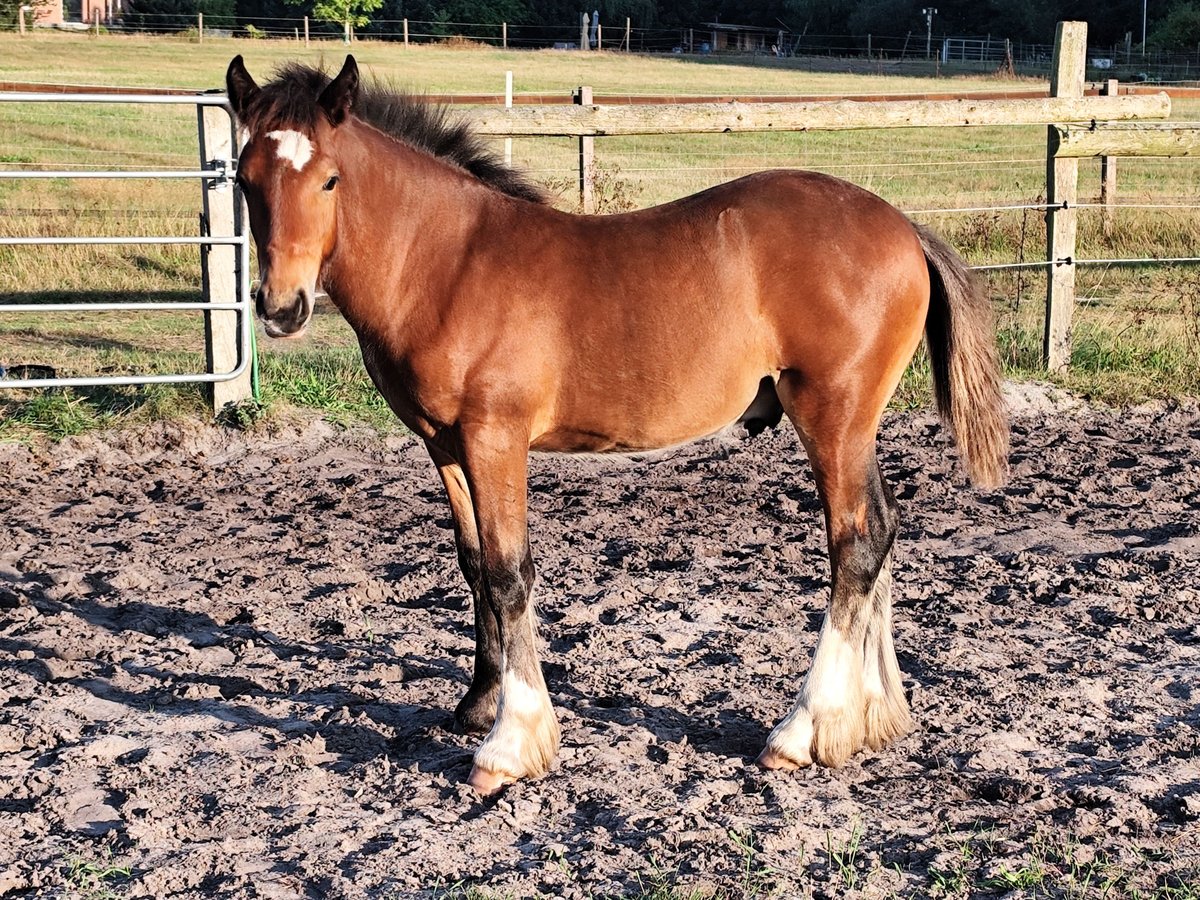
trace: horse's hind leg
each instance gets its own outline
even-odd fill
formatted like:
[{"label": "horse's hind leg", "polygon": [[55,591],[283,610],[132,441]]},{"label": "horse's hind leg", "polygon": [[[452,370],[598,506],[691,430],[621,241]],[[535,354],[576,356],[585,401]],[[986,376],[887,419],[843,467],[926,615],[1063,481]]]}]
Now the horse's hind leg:
[{"label": "horse's hind leg", "polygon": [[824,509],[831,562],[831,597],[813,661],[793,709],[771,734],[758,762],[766,768],[792,768],[816,762],[838,767],[866,743],[875,747],[907,729],[908,716],[890,635],[890,553],[898,525],[897,504],[882,479],[875,457],[875,436],[883,401],[859,394],[860,386],[802,388],[798,379],[785,372],[779,383],[780,399],[807,448]]},{"label": "horse's hind leg", "polygon": [[871,617],[868,623],[864,651],[864,688],[866,707],[866,743],[872,749],[877,750],[910,730],[912,724],[907,701],[903,691],[901,675],[892,637],[892,600],[891,553],[889,552],[877,577],[873,592]]},{"label": "horse's hind leg", "polygon": [[462,467],[433,445],[426,444],[446,489],[452,513],[459,565],[472,594],[476,643],[472,681],[467,693],[457,706],[454,717],[455,729],[462,733],[487,732],[495,718],[500,687],[501,650],[497,621],[484,592],[481,547],[469,487]]}]

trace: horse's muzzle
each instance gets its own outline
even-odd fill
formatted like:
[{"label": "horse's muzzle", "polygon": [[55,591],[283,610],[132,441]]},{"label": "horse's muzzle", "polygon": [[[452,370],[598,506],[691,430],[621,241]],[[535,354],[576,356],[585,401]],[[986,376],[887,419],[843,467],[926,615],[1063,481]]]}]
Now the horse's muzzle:
[{"label": "horse's muzzle", "polygon": [[256,296],[256,314],[263,323],[266,334],[273,338],[298,337],[305,329],[312,314],[313,302],[308,291],[303,289],[296,290],[288,302],[280,303],[277,297],[267,297],[261,287]]}]

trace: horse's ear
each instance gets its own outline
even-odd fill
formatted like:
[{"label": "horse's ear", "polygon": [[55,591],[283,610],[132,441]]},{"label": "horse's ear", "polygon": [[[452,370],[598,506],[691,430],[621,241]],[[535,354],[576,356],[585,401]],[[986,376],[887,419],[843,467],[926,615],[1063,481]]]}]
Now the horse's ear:
[{"label": "horse's ear", "polygon": [[348,54],[341,70],[337,77],[327,85],[320,95],[318,101],[328,117],[332,125],[337,126],[343,121],[352,109],[357,99],[359,82],[359,74],[357,65],[353,56]]},{"label": "horse's ear", "polygon": [[239,54],[233,58],[227,70],[226,79],[227,94],[235,114],[240,118],[260,89],[245,67],[243,57]]}]

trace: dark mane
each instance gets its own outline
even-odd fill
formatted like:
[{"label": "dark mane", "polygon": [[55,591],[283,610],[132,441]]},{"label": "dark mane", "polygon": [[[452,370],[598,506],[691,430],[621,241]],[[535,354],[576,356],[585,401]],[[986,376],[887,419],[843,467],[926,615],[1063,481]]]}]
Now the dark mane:
[{"label": "dark mane", "polygon": [[[546,192],[526,175],[508,167],[464,121],[453,118],[446,107],[428,103],[373,79],[361,86],[353,111],[355,116],[389,135],[459,167],[495,189],[511,196],[540,203],[548,202]],[[241,118],[242,124],[255,133],[283,126],[292,126],[310,132],[323,112],[317,102],[318,97],[331,78],[322,68],[294,63],[281,67],[272,81],[263,86]]]}]

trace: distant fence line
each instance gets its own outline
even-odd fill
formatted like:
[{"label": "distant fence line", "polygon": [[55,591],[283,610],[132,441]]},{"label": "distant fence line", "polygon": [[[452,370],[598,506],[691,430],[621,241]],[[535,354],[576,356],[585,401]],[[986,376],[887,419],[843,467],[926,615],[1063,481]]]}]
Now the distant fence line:
[{"label": "distant fence line", "polygon": [[[1028,71],[1048,71],[1053,57],[1053,44],[1009,40],[1003,37],[933,34],[928,53],[925,32],[916,30],[902,34],[800,34],[783,29],[751,29],[754,40],[726,48],[719,45],[718,32],[701,26],[635,27],[628,18],[601,22],[598,30],[588,29],[588,48],[639,52],[794,57],[830,57],[882,63],[931,61],[945,65],[962,64],[996,68],[1010,65]],[[448,21],[377,18],[352,32],[356,37],[410,43],[429,43],[462,40],[515,48],[581,47],[581,22],[575,21],[552,24]],[[126,11],[122,17],[77,24],[100,25],[110,29],[159,34],[189,32],[284,39],[342,39],[343,25],[307,17],[220,16]],[[1169,52],[1119,44],[1087,47],[1086,56],[1098,73],[1153,80],[1200,79],[1200,45],[1192,52]],[[17,31],[17,23],[4,23],[0,31]]]}]

